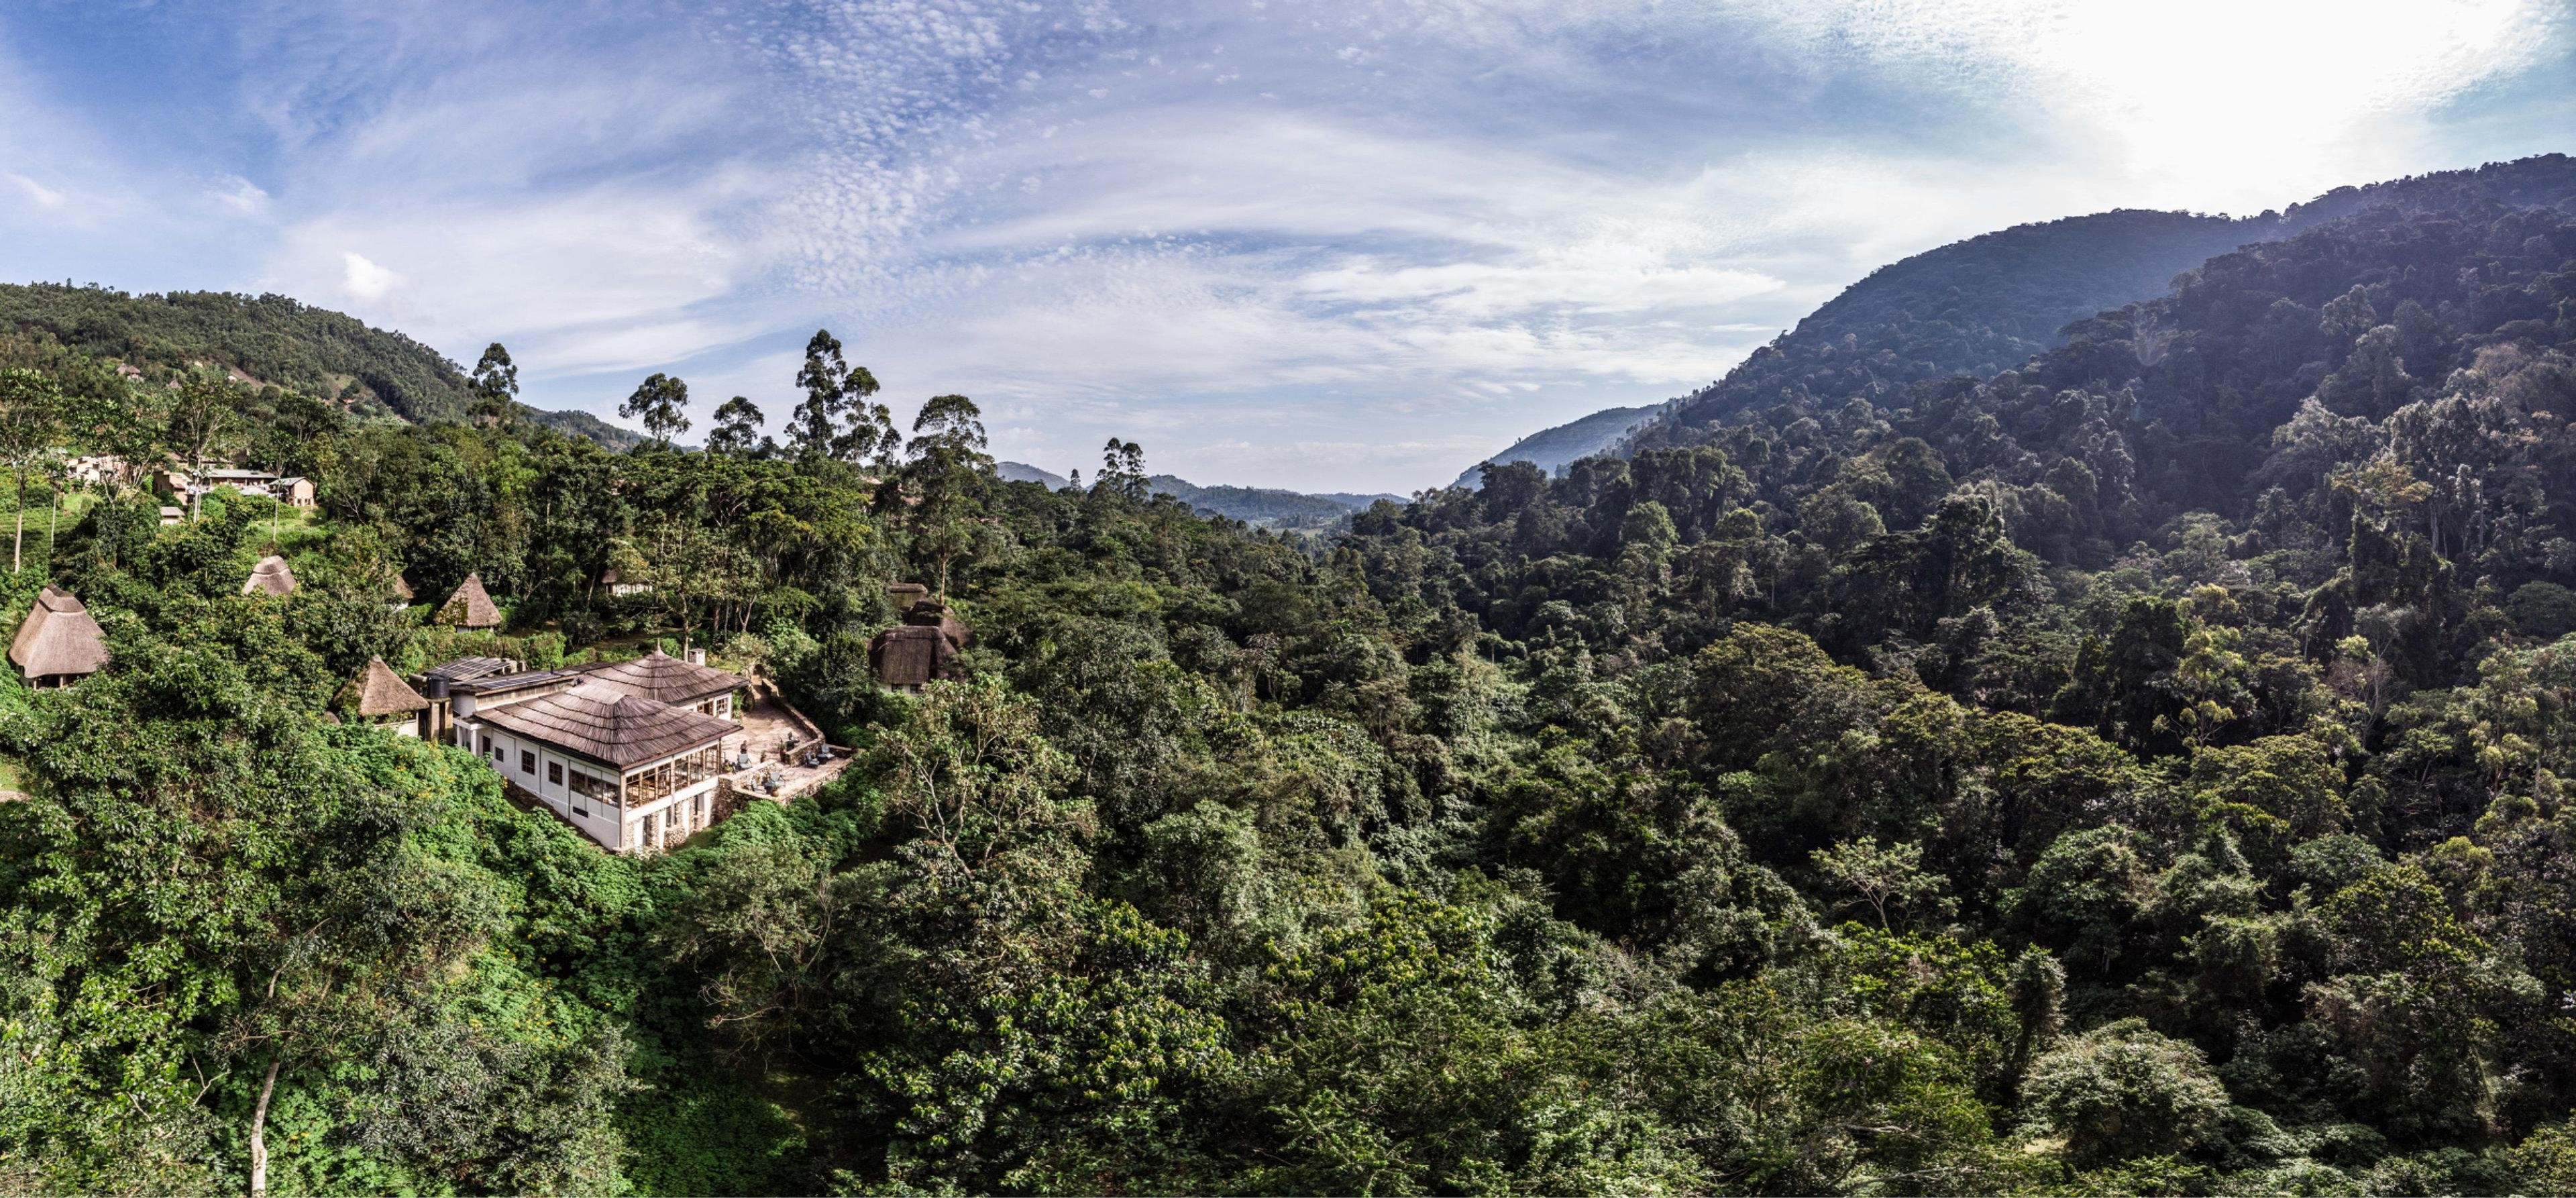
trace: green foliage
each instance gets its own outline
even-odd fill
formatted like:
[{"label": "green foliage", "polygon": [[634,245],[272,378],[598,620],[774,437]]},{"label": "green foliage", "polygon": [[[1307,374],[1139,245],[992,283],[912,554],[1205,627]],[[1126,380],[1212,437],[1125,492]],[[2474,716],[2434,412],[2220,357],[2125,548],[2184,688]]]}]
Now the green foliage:
[{"label": "green foliage", "polygon": [[2034,1060],[2024,1086],[2029,1112],[2066,1139],[2071,1158],[2080,1165],[2097,1165],[2175,1153],[2192,1147],[2227,1106],[2227,1094],[2197,1048],[2149,1030],[2141,1020],[2118,1021],[2074,1039]]},{"label": "green foliage", "polygon": [[[2576,569],[2563,415],[2576,400],[2568,162],[2542,159],[2339,195],[2254,223],[2133,212],[2017,230],[1890,267],[1610,457],[1480,469],[1482,486],[1375,504],[1333,536],[1286,536],[1196,514],[1116,438],[1088,490],[999,481],[974,401],[942,394],[899,436],[871,374],[819,332],[777,446],[744,401],[719,407],[707,453],[680,448],[679,384],[644,380],[655,443],[620,454],[519,417],[513,361],[495,345],[473,375],[283,301],[22,289],[0,295],[0,441],[126,453],[231,452],[318,480],[318,513],[218,493],[173,527],[131,481],[96,484],[0,592],[0,618],[22,619],[48,581],[82,596],[115,660],[62,692],[0,680],[0,818],[0,1185],[17,1192],[241,1190],[258,1140],[280,1192],[2451,1193],[2563,1188],[2575,1081],[2576,642],[2556,642]],[[858,752],[839,780],[788,805],[749,797],[711,834],[649,859],[609,855],[545,813],[512,806],[478,758],[323,715],[369,655],[407,671],[468,654],[563,667],[705,644]],[[920,692],[878,686],[867,647],[894,619],[889,581],[932,584],[974,639]],[[421,624],[470,571],[507,605],[516,636]],[[300,581],[286,600],[240,593],[272,539]],[[377,403],[470,423],[371,421]]]}]

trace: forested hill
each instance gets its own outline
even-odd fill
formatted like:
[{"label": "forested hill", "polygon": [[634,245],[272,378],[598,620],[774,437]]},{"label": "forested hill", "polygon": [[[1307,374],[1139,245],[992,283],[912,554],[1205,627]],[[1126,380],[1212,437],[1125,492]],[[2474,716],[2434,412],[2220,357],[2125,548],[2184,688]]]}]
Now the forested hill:
[{"label": "forested hill", "polygon": [[[1354,513],[1380,501],[1406,502],[1404,497],[1390,494],[1304,493],[1281,489],[1223,485],[1197,485],[1171,474],[1150,475],[1144,483],[1151,492],[1172,495],[1198,511],[1242,521],[1257,528],[1318,530],[1337,526]],[[996,476],[1007,481],[1034,482],[1057,490],[1070,484],[1066,477],[1023,463],[1003,461],[996,464]]]},{"label": "forested hill", "polygon": [[[221,292],[178,292],[137,295],[91,285],[0,284],[0,328],[44,332],[78,352],[127,364],[158,376],[210,365],[311,397],[339,402],[354,415],[391,415],[414,423],[464,419],[472,399],[465,371],[438,351],[400,333],[375,329],[356,318],[279,295],[252,296]],[[583,412],[524,409],[525,414],[540,423],[620,448],[636,443],[636,435]]]},{"label": "forested hill", "polygon": [[[1141,446],[1118,441],[1082,489],[1000,478],[973,401],[945,395],[901,438],[824,334],[795,373],[810,414],[777,446],[738,408],[704,451],[653,441],[621,453],[522,420],[401,425],[192,372],[174,389],[0,328],[0,405],[19,444],[154,455],[216,434],[319,485],[314,510],[220,489],[178,524],[131,484],[86,484],[59,507],[32,466],[23,570],[0,573],[0,628],[77,595],[110,655],[67,689],[1,676],[0,920],[0,1192],[242,1193],[261,1159],[273,1193],[1250,1193],[2266,1195],[2576,1193],[2576,249],[2576,178],[2550,158],[2438,182],[2203,262],[2165,294],[2078,319],[2061,343],[1987,373],[1896,381],[1824,369],[1670,447],[1483,471],[1484,486],[1374,503],[1332,534],[1288,536],[1202,515],[1152,483]],[[853,754],[847,773],[788,804],[757,798],[667,851],[614,854],[503,786],[540,768],[395,734],[351,679],[471,655],[580,667],[658,645],[763,680]],[[926,686],[883,687],[870,652],[898,618],[889,581],[936,587],[961,629]],[[504,628],[467,631],[430,616],[469,572],[498,600]],[[269,552],[292,566],[290,595],[243,588]]]},{"label": "forested hill", "polygon": [[2236,219],[2152,211],[2118,211],[2015,227],[1932,250],[1876,270],[1708,387],[1672,402],[1666,414],[1634,433],[1633,444],[1677,444],[1699,439],[1709,425],[1787,396],[1862,395],[1880,399],[1916,381],[1953,375],[1985,377],[2057,345],[2062,326],[2104,310],[2164,294],[2177,274],[2241,245],[2277,240],[2377,204],[2450,204],[2469,194],[2505,204],[2554,202],[2576,169],[2564,155],[2554,155],[2333,191],[2278,213]]}]

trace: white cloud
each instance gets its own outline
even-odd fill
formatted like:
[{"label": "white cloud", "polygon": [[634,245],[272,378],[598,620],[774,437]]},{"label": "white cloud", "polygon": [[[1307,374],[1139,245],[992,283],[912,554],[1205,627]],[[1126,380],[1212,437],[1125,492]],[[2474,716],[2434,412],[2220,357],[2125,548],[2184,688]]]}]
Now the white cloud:
[{"label": "white cloud", "polygon": [[357,299],[370,301],[380,299],[403,281],[402,276],[354,251],[344,251],[342,257],[344,265],[343,290]]},{"label": "white cloud", "polygon": [[271,198],[268,192],[246,178],[234,175],[219,179],[207,192],[218,203],[235,213],[245,216],[259,216],[267,211]]},{"label": "white cloud", "polygon": [[65,206],[69,198],[65,192],[44,185],[23,175],[12,173],[8,177],[21,188],[29,200],[39,207],[47,209],[59,209]]},{"label": "white cloud", "polygon": [[1763,6],[1764,24],[1805,54],[1829,65],[1846,52],[1910,82],[1940,88],[1964,102],[2007,105],[2043,114],[2064,144],[2098,143],[2144,195],[2132,201],[2248,211],[2408,167],[2429,110],[2491,80],[2530,68],[2565,37],[2566,12],[2531,0],[2450,0],[2314,4],[2231,0],[2176,0],[2150,5],[2054,0],[1786,0]]},{"label": "white cloud", "polygon": [[805,335],[831,326],[906,403],[946,390],[983,401],[1014,457],[1086,464],[1109,434],[1147,438],[1158,465],[1199,479],[1358,489],[1444,482],[1467,460],[1594,408],[1662,399],[1705,381],[1874,266],[1991,228],[2118,206],[2277,207],[2345,182],[2473,163],[2445,112],[2515,83],[2549,92],[2529,141],[2576,85],[2534,65],[2565,63],[2565,16],[2536,1],[2441,0],[2403,8],[2177,0],[747,0],[669,20],[604,11],[597,20],[507,0],[229,10],[221,26],[238,60],[190,64],[192,78],[228,79],[252,129],[174,165],[71,98],[29,94],[40,74],[0,56],[0,109],[46,115],[0,128],[0,149],[28,203],[0,209],[18,256],[55,267],[29,231],[76,224],[89,241],[65,253],[156,266],[130,286],[168,286],[167,262],[197,282],[344,301],[359,315],[466,357],[506,340],[524,366],[530,399],[606,413],[643,372],[683,369],[707,396],[746,393],[776,412]]}]

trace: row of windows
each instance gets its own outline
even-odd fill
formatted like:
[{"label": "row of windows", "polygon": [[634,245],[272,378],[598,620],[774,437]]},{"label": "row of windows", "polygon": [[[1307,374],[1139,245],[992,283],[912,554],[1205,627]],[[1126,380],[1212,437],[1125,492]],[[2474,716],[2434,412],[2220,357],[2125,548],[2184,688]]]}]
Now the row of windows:
[{"label": "row of windows", "polygon": [[[573,815],[587,819],[591,814],[587,807],[580,805],[580,799],[599,800],[612,807],[619,799],[619,785],[617,779],[601,777],[576,769],[569,772],[569,790],[576,798],[570,810]],[[505,750],[489,732],[483,732],[481,749],[498,767],[505,760]],[[550,761],[545,763],[546,780],[549,785],[566,786],[566,770],[561,762]],[[537,773],[538,756],[534,751],[522,748],[519,752],[519,772],[532,777]],[[701,820],[706,799],[702,795],[697,801]]]}]

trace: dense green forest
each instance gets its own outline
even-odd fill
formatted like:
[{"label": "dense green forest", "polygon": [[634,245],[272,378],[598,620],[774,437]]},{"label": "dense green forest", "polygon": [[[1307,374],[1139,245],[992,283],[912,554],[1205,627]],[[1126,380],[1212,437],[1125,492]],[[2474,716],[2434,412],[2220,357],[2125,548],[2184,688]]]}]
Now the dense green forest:
[{"label": "dense green forest", "polygon": [[[55,580],[90,604],[116,660],[69,691],[0,682],[0,749],[28,797],[0,805],[0,1186],[15,1192],[242,1191],[258,1130],[273,1192],[2502,1193],[2576,1190],[2576,585],[2576,168],[2556,157],[2343,196],[2330,219],[2208,259],[2163,294],[2045,333],[1967,327],[1962,345],[2046,336],[2047,349],[1968,375],[1862,329],[1787,384],[1552,477],[1527,463],[1361,514],[1333,536],[1275,535],[1153,493],[1138,445],[1115,441],[1083,489],[997,479],[972,401],[940,395],[898,430],[871,375],[818,333],[791,413],[713,404],[658,374],[629,403],[657,437],[623,453],[515,417],[505,354],[467,380],[487,420],[370,425],[312,397],[201,374],[143,387],[42,329],[0,343],[0,439],[19,446],[226,447],[320,481],[313,514],[232,498],[163,528],[150,499],[108,488],[5,587],[6,618]],[[620,858],[504,796],[466,753],[321,718],[370,654],[407,666],[474,651],[549,663],[685,639],[776,683],[860,759],[817,798],[753,806],[669,854]],[[978,641],[918,694],[877,688],[864,654],[896,578],[942,588]],[[433,628],[384,600],[396,571],[432,600],[475,570],[509,609],[502,635]],[[273,542],[304,584],[283,601],[238,593]]]}]

